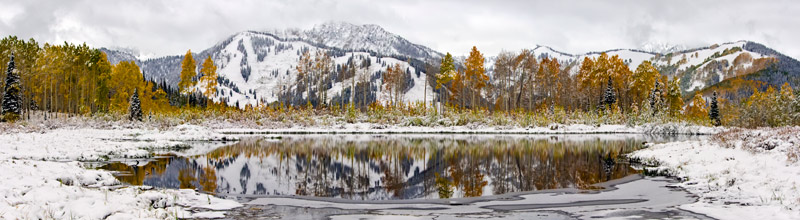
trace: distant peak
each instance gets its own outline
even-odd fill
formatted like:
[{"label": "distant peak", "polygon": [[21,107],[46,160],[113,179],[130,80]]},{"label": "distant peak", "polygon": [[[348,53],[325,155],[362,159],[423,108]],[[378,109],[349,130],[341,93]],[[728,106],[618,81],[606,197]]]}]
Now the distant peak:
[{"label": "distant peak", "polygon": [[389,33],[379,25],[373,24],[362,24],[360,25],[346,22],[338,21],[331,21],[316,25],[309,31],[314,32],[354,32],[377,33]]},{"label": "distant peak", "polygon": [[314,29],[322,28],[339,27],[359,27],[376,28],[380,28],[382,29],[379,25],[373,24],[355,24],[347,22],[341,21],[328,21],[314,26]]},{"label": "distant peak", "polygon": [[660,54],[666,54],[685,50],[688,48],[684,45],[678,45],[662,42],[649,42],[641,44],[638,49],[643,51]]}]

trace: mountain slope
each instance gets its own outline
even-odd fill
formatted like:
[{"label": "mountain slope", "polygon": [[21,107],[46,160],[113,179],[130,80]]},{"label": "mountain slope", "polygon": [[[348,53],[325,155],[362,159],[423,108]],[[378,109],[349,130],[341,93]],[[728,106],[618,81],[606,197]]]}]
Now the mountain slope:
[{"label": "mountain slope", "polygon": [[[627,63],[632,71],[639,65],[644,61],[651,61],[663,75],[681,78],[681,89],[686,93],[701,90],[710,86],[735,77],[756,73],[760,73],[758,77],[752,79],[765,82],[773,86],[779,86],[783,83],[788,82],[794,87],[800,86],[795,78],[800,76],[800,62],[757,43],[746,41],[737,41],[728,43],[668,53],[664,54],[633,49],[618,49],[574,55],[558,51],[546,46],[538,46],[533,49],[534,54],[541,58],[545,57],[556,58],[564,64],[579,66],[584,57],[597,58],[602,52],[612,56],[617,55]],[[573,74],[577,73],[578,68],[572,68]]]},{"label": "mountain slope", "polygon": [[[359,90],[368,95],[359,94],[357,98],[366,97],[366,102],[388,100],[388,95],[383,93],[382,82],[382,74],[390,65],[399,64],[405,71],[405,102],[421,101],[425,92],[425,77],[418,69],[422,68],[423,62],[403,56],[395,57],[379,55],[374,52],[349,52],[336,48],[315,45],[306,40],[294,39],[284,39],[265,32],[246,31],[238,33],[212,47],[193,55],[199,65],[207,56],[211,56],[218,68],[219,86],[217,95],[213,98],[218,101],[223,101],[230,105],[243,107],[248,104],[252,105],[275,102],[280,96],[290,94],[294,90],[297,74],[296,67],[300,56],[305,50],[312,54],[319,50],[332,56],[333,62],[337,67],[336,74],[341,74],[341,67],[352,61],[363,65],[370,86]],[[179,80],[182,56],[170,56],[138,61],[131,55],[123,52],[104,49],[113,63],[123,60],[133,60],[140,64],[146,78],[176,86]],[[349,101],[349,97],[352,77],[348,79],[335,78],[333,83],[326,86],[329,95],[327,101]],[[345,100],[340,99],[341,94],[345,94]]]},{"label": "mountain slope", "polygon": [[442,57],[442,54],[427,47],[409,42],[409,41],[395,34],[389,32],[377,25],[370,24],[364,25],[358,25],[341,22],[328,22],[314,27],[312,29],[303,31],[299,30],[267,31],[266,33],[272,34],[279,38],[286,39],[299,39],[315,45],[341,49],[347,51],[373,52],[387,56],[399,56],[411,58],[419,60],[436,60]]},{"label": "mountain slope", "polygon": [[[400,64],[402,68],[407,70],[407,81],[405,90],[407,94],[424,94],[424,75],[417,71],[420,62],[411,62],[403,61],[397,58],[380,56],[365,52],[347,52],[334,48],[317,47],[304,41],[294,40],[283,40],[267,33],[255,32],[242,32],[210,49],[200,53],[199,57],[211,56],[217,65],[219,77],[226,83],[221,84],[220,94],[217,98],[228,99],[229,105],[239,101],[241,105],[247,104],[266,103],[277,101],[280,96],[287,93],[297,87],[294,83],[297,77],[296,67],[301,54],[305,51],[313,54],[317,51],[321,51],[331,54],[338,71],[350,61],[360,64],[364,62],[365,72],[369,78],[370,87],[369,92],[373,99],[384,101],[388,97],[383,93],[381,75],[391,65]],[[327,86],[328,101],[332,101],[346,89],[350,87],[352,77],[345,79],[334,77],[334,83]],[[411,95],[406,97],[405,102],[422,101],[422,95]]]},{"label": "mountain slope", "polygon": [[[383,91],[382,74],[389,65],[399,64],[406,72],[403,78],[405,82],[403,97],[404,102],[432,100],[433,94],[423,97],[425,93],[433,93],[430,85],[425,85],[424,62],[438,62],[442,54],[427,47],[412,43],[375,25],[356,25],[344,23],[326,23],[307,30],[292,29],[277,31],[248,31],[237,33],[209,48],[193,55],[199,65],[209,55],[218,67],[220,85],[214,99],[242,107],[247,104],[253,105],[283,100],[298,104],[309,95],[296,90],[297,64],[301,54],[306,51],[313,53],[321,51],[331,56],[336,67],[332,82],[324,86],[330,102],[341,103],[349,100],[354,91],[350,91],[353,84],[352,77],[341,74],[342,66],[352,62],[366,68],[364,73],[370,83],[356,86],[356,102],[388,101],[388,94]],[[800,62],[757,43],[746,41],[739,41],[704,47],[678,51],[682,47],[670,46],[655,46],[648,51],[635,49],[619,49],[579,54],[565,53],[540,44],[531,50],[540,60],[545,57],[556,58],[565,66],[572,66],[571,71],[576,74],[584,58],[596,58],[602,53],[622,58],[633,71],[642,61],[651,61],[663,75],[679,78],[685,95],[703,90],[726,80],[745,76],[749,79],[763,81],[776,87],[788,81],[794,87],[800,86]],[[178,83],[182,55],[138,60],[130,52],[104,49],[113,64],[123,60],[133,60],[139,64],[147,79],[160,82],[175,87]],[[494,56],[486,56],[487,74],[492,75]],[[650,51],[668,51],[663,53]]]}]

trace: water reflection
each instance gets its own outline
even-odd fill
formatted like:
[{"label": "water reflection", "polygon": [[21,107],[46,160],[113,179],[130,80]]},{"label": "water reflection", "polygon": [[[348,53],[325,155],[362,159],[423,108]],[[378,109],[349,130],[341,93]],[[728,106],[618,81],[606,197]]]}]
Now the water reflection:
[{"label": "water reflection", "polygon": [[525,191],[571,187],[583,189],[591,189],[593,184],[623,177],[638,172],[618,158],[622,155],[640,148],[644,139],[640,137],[621,137],[553,136],[532,138],[528,137],[456,137],[450,136],[416,137],[346,136],[290,136],[280,139],[252,138],[199,155],[189,157],[173,156],[159,157],[144,165],[119,162],[104,165],[103,169],[121,171],[118,176],[121,181],[132,184],[171,188],[194,188],[213,193],[269,195],[300,195],[367,200],[471,197]]}]

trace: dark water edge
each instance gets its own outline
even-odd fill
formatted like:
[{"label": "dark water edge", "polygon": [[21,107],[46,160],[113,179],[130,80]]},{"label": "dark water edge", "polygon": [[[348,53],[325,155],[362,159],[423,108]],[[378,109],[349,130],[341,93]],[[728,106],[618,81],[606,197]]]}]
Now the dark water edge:
[{"label": "dark water edge", "polygon": [[258,198],[248,198],[243,201],[244,207],[233,210],[227,214],[229,219],[247,219],[267,217],[274,219],[456,219],[586,219],[590,218],[663,219],[713,219],[707,216],[678,208],[676,206],[697,202],[697,197],[682,189],[669,186],[677,181],[663,177],[647,177],[636,174],[619,179],[596,184],[601,190],[558,189],[512,193],[501,195],[453,199],[370,201],[367,206],[363,201],[358,201],[329,198],[293,196]]}]

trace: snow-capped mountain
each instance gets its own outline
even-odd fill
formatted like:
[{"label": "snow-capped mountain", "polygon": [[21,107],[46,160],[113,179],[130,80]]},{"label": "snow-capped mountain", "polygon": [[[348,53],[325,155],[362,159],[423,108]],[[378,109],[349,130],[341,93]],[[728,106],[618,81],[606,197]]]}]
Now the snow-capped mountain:
[{"label": "snow-capped mountain", "polygon": [[665,54],[677,52],[682,51],[688,49],[686,46],[682,45],[676,45],[668,43],[662,42],[647,42],[649,43],[642,44],[639,48],[640,50],[655,53],[661,54]]},{"label": "snow-capped mountain", "polygon": [[[369,79],[368,85],[358,86],[354,92],[367,101],[387,101],[390,97],[383,91],[382,74],[390,65],[399,64],[406,71],[403,101],[408,102],[434,99],[430,85],[426,85],[424,70],[426,62],[438,62],[442,54],[422,45],[415,44],[376,25],[357,25],[345,23],[326,23],[307,30],[292,29],[269,31],[246,31],[237,33],[211,47],[193,55],[199,65],[207,57],[211,56],[217,66],[220,82],[217,94],[214,99],[243,107],[247,104],[253,105],[288,99],[299,100],[308,95],[296,91],[297,64],[302,53],[321,51],[331,56],[336,68],[333,84],[325,85],[329,102],[349,100],[352,93],[352,77],[338,77],[342,67],[351,62],[361,64],[361,73]],[[584,58],[596,58],[602,53],[619,57],[627,63],[632,71],[644,61],[650,61],[665,75],[679,78],[684,92],[699,91],[731,78],[745,75],[777,87],[786,82],[797,88],[800,84],[796,78],[800,76],[800,62],[754,42],[740,41],[680,51],[682,47],[663,44],[650,46],[648,50],[638,49],[618,49],[578,54],[565,53],[543,45],[538,45],[531,50],[538,59],[546,57],[559,59],[563,67],[572,65],[571,71],[576,74]],[[151,58],[142,61],[129,51],[103,49],[112,64],[124,60],[133,60],[139,64],[146,78],[175,87],[179,80],[182,55]],[[492,75],[493,66],[497,56],[485,55],[488,75]],[[455,60],[463,60],[463,56]]]},{"label": "snow-capped mountain", "polygon": [[[295,40],[284,40],[268,33],[258,32],[241,32],[222,42],[211,49],[201,52],[197,58],[211,56],[218,68],[219,77],[225,80],[220,86],[218,99],[226,99],[231,106],[238,102],[241,106],[248,104],[267,103],[278,101],[279,96],[296,88],[295,82],[297,77],[296,67],[300,56],[306,51],[312,54],[321,51],[331,54],[333,62],[339,70],[350,61],[356,63],[363,68],[359,74],[365,74],[369,81],[371,93],[379,101],[388,100],[388,95],[383,93],[382,82],[382,74],[390,66],[398,64],[407,72],[406,95],[404,102],[422,101],[425,87],[424,74],[421,74],[421,62],[409,62],[400,58],[377,55],[369,52],[346,52],[337,48],[319,47],[305,41]],[[328,102],[339,96],[352,86],[352,76],[348,79],[334,79],[334,83],[328,87]]]},{"label": "snow-capped mountain", "polygon": [[287,39],[300,39],[316,45],[322,45],[326,47],[338,48],[347,51],[352,51],[373,52],[387,56],[400,56],[423,60],[439,59],[442,54],[427,47],[409,42],[409,41],[395,34],[389,32],[377,25],[372,24],[358,25],[342,22],[327,22],[329,23],[320,24],[309,30],[298,30],[294,29],[286,30],[265,31],[280,38]]},{"label": "snow-capped mountain", "polygon": [[[368,78],[370,86],[356,92],[367,91],[366,99],[373,101],[388,101],[388,94],[384,93],[382,86],[382,74],[390,66],[398,64],[406,71],[403,102],[423,101],[425,90],[425,75],[421,73],[426,60],[437,59],[442,55],[429,48],[412,43],[375,25],[355,25],[343,23],[327,23],[306,31],[291,30],[266,32],[248,31],[237,33],[208,49],[194,55],[198,65],[207,57],[211,56],[217,66],[220,83],[217,96],[213,99],[242,107],[248,104],[253,105],[277,101],[280,96],[294,89],[297,76],[296,66],[302,53],[307,51],[313,54],[319,50],[331,55],[337,70],[351,61],[365,64],[361,73]],[[104,49],[112,63],[127,60],[137,61],[146,78],[175,87],[179,81],[182,56],[169,56],[138,61],[132,54],[121,51]],[[335,83],[327,86],[328,102],[345,95],[345,100],[349,100],[352,77],[348,79],[334,79]],[[429,94],[428,100],[432,99],[433,95]]]},{"label": "snow-capped mountain", "polygon": [[[571,54],[558,51],[546,46],[537,46],[531,51],[540,59],[546,57],[555,58],[565,65],[579,66],[584,58],[597,58],[600,54],[605,53],[610,57],[615,55],[625,61],[633,72],[644,61],[649,61],[660,70],[663,75],[681,78],[681,88],[686,92],[698,91],[721,82],[725,80],[766,70],[766,74],[761,74],[753,79],[765,82],[773,86],[779,86],[785,82],[789,82],[793,87],[800,86],[800,82],[793,81],[790,76],[800,77],[800,62],[757,43],[748,41],[733,42],[713,45],[706,47],[680,50],[681,46],[669,46],[666,53],[657,52],[637,49],[618,49],[580,54]],[[571,68],[573,74],[577,73],[578,68]]]}]

